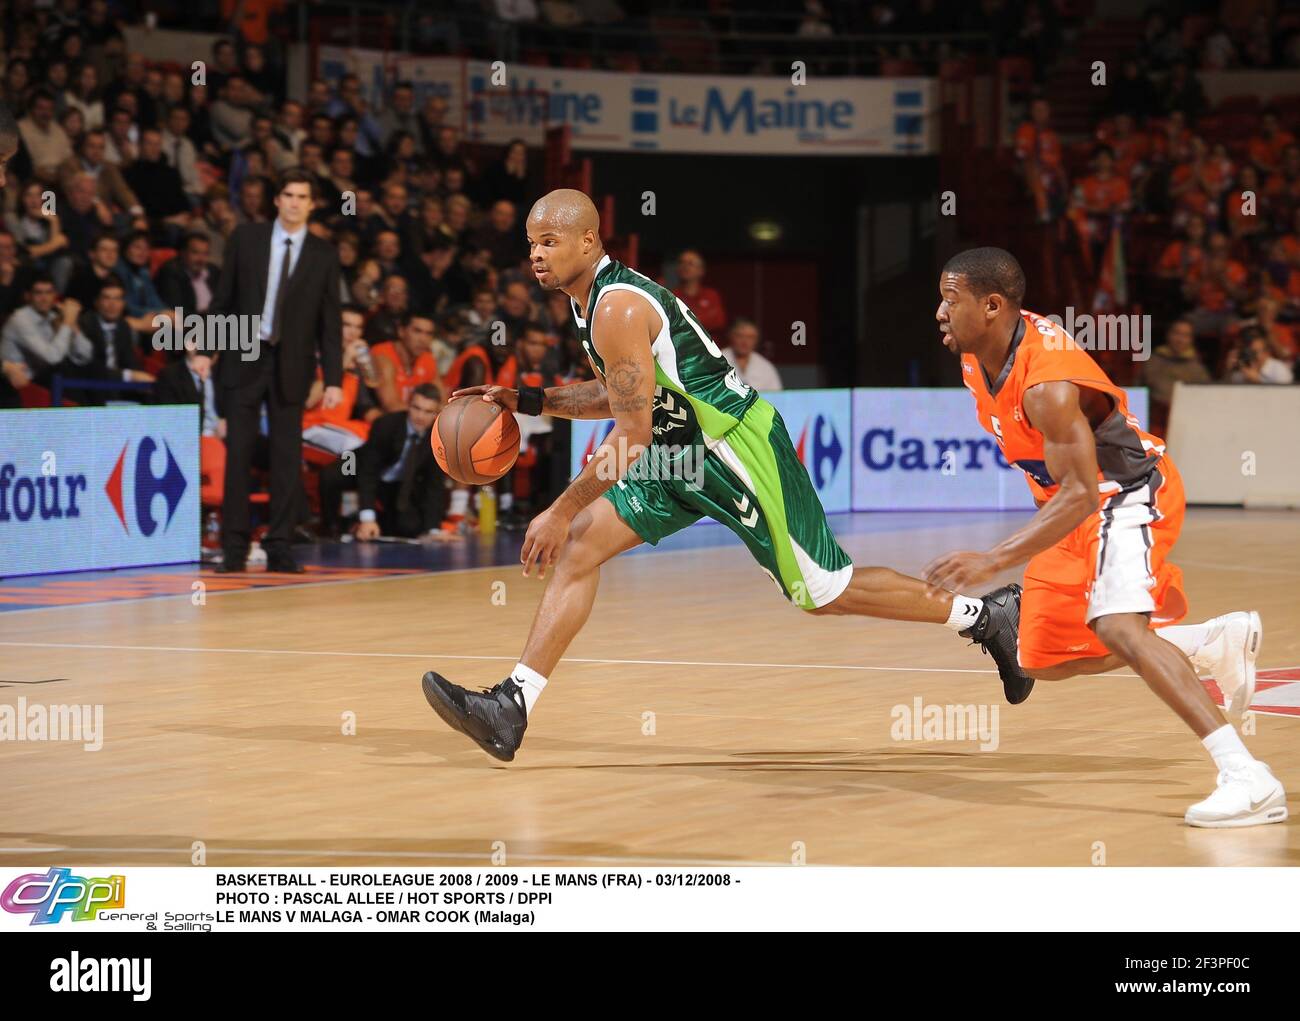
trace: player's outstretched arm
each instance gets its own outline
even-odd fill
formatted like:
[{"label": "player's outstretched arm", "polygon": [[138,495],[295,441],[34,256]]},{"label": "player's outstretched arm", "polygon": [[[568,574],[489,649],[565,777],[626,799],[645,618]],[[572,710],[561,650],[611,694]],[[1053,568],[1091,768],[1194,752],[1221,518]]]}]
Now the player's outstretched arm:
[{"label": "player's outstretched arm", "polygon": [[955,592],[965,590],[1025,561],[1058,543],[1098,508],[1098,470],[1095,442],[1090,416],[1104,419],[1110,401],[1101,393],[1064,381],[1052,381],[1027,389],[1021,402],[1028,419],[1044,436],[1044,456],[1050,476],[1061,484],[1058,492],[1043,504],[1028,524],[989,552],[955,551],[940,556],[925,567],[923,575],[928,584]]},{"label": "player's outstretched arm", "polygon": [[[614,417],[609,405],[608,393],[604,384],[597,379],[545,389],[541,414],[571,419],[606,419]],[[481,395],[485,399],[499,404],[511,411],[517,411],[519,394],[517,389],[493,385],[481,385],[457,389],[452,394],[452,398]]]},{"label": "player's outstretched arm", "polygon": [[1062,540],[1098,509],[1098,468],[1094,431],[1084,407],[1095,410],[1098,418],[1104,418],[1108,408],[1092,409],[1094,402],[1108,403],[1108,398],[1094,390],[1081,388],[1067,381],[1053,381],[1029,388],[1023,395],[1023,408],[1031,424],[1044,436],[1044,460],[1050,475],[1061,487],[1038,511],[1028,524],[991,551],[1003,568],[1019,565]]},{"label": "player's outstretched arm", "polygon": [[605,364],[609,406],[616,423],[585,467],[550,507],[531,522],[520,554],[526,576],[536,562],[543,577],[560,552],[574,516],[617,483],[653,440],[652,419],[655,383],[655,369],[650,340],[659,332],[658,315],[646,302],[627,292],[617,292],[600,301],[592,317],[592,339]]},{"label": "player's outstretched arm", "polygon": [[542,413],[570,419],[605,419],[615,417],[610,407],[608,390],[603,382],[596,379],[545,389]]}]

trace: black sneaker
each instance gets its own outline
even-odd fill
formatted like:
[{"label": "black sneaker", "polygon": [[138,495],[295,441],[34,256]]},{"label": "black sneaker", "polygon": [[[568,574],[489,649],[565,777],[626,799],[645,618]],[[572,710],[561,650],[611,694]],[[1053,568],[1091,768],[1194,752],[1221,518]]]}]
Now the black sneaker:
[{"label": "black sneaker", "polygon": [[982,596],[983,607],[975,623],[969,628],[958,633],[963,637],[969,638],[994,658],[1003,683],[1005,697],[1010,704],[1019,704],[1028,698],[1034,686],[1034,680],[1025,675],[1017,660],[1021,589],[1019,584],[1011,583]]},{"label": "black sneaker", "polygon": [[507,678],[491,689],[483,689],[482,693],[469,691],[430,671],[422,678],[422,689],[429,704],[448,725],[471,738],[489,754],[502,761],[511,761],[520,745],[527,726],[526,708],[521,689],[513,678]]}]

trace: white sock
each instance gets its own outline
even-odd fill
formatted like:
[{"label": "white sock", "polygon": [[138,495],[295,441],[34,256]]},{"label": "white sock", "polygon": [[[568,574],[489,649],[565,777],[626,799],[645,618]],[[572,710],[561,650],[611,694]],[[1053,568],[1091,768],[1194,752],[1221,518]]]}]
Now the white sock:
[{"label": "white sock", "polygon": [[510,511],[513,506],[513,494],[509,492],[505,492],[500,494],[498,501],[499,505],[499,509],[503,512]]},{"label": "white sock", "polygon": [[1253,757],[1246,748],[1235,728],[1226,722],[1223,726],[1214,731],[1203,739],[1203,745],[1215,761],[1216,766],[1221,770],[1231,764],[1243,761],[1253,761]]},{"label": "white sock", "polygon": [[975,624],[983,607],[983,599],[966,597],[959,594],[954,594],[950,614],[945,626],[956,631],[968,629]]},{"label": "white sock", "polygon": [[519,662],[511,672],[511,676],[520,687],[524,698],[527,716],[531,717],[533,708],[549,680],[536,671]]},{"label": "white sock", "polygon": [[468,507],[469,493],[467,489],[458,488],[453,490],[450,496],[449,510],[448,513],[453,516],[464,516]]},{"label": "white sock", "polygon": [[1197,661],[1197,655],[1206,645],[1218,637],[1224,625],[1221,619],[1214,618],[1203,623],[1159,628],[1156,632],[1158,636],[1173,644],[1198,666],[1202,664]]}]

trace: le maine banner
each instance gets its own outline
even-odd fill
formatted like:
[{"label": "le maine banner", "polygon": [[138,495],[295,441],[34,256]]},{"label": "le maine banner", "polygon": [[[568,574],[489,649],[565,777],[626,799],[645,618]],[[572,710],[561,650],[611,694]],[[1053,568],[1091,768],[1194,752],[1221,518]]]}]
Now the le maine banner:
[{"label": "le maine banner", "polygon": [[199,431],[197,406],[33,409],[0,411],[0,577],[198,561],[200,554]]},{"label": "le maine banner", "polygon": [[704,76],[553,69],[510,63],[501,66],[498,85],[490,63],[453,57],[415,57],[369,50],[322,46],[318,53],[318,73],[331,82],[349,72],[357,74],[371,111],[382,109],[386,86],[400,79],[414,84],[418,106],[431,94],[446,99],[450,120],[470,138],[498,144],[519,136],[536,145],[544,128],[569,124],[574,147],[580,150],[685,153],[815,155],[921,155],[937,153],[937,84],[932,78],[809,78],[800,86],[789,77]]},{"label": "le maine banner", "polygon": [[[763,395],[776,407],[827,512],[863,511],[1030,510],[1034,507],[1022,471],[1009,466],[976,419],[974,402],[966,388],[860,388],[787,391]],[[608,421],[573,421],[571,439],[570,476],[576,475],[613,425]],[[1148,420],[1148,392],[1144,387],[1127,390],[1130,410],[1144,426]]]}]

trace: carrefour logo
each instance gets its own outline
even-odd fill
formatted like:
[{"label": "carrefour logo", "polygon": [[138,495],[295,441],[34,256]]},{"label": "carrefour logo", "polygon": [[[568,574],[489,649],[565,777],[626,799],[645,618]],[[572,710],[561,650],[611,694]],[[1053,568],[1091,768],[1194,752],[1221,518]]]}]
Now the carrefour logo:
[{"label": "carrefour logo", "polygon": [[834,477],[843,453],[843,449],[836,431],[830,419],[818,413],[802,430],[796,449],[799,459],[810,472],[815,487],[819,490],[824,489]]},{"label": "carrefour logo", "polygon": [[[165,466],[161,474],[154,474],[152,457],[159,448],[153,437],[146,436],[138,441],[134,458],[129,458],[130,441],[124,444],[105,487],[105,491],[126,533],[131,535],[131,527],[127,520],[126,507],[133,507],[137,531],[145,537],[151,537],[161,526],[153,514],[154,496],[163,495],[167,516],[161,525],[164,532],[170,524],[187,486],[185,477],[169,445],[164,440]],[[125,469],[129,464],[132,468],[130,485],[124,482]]]}]

